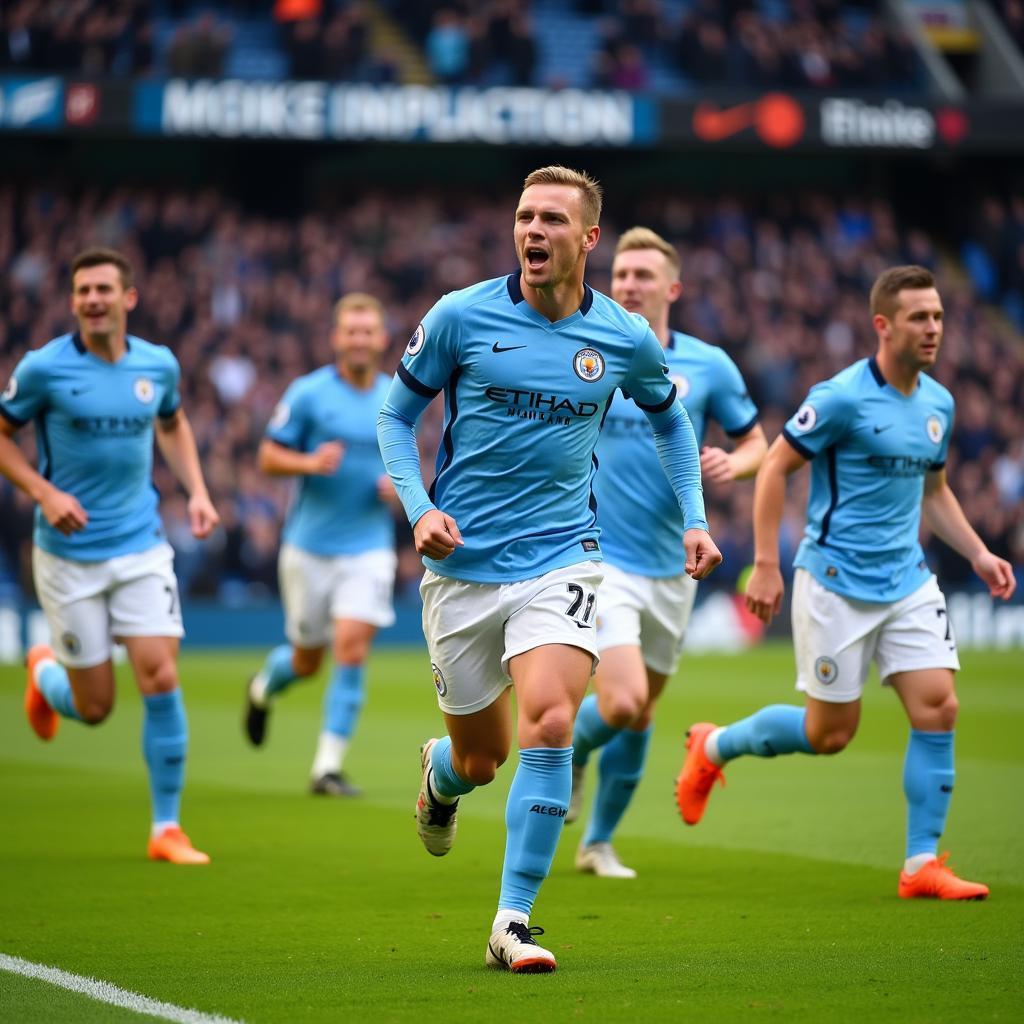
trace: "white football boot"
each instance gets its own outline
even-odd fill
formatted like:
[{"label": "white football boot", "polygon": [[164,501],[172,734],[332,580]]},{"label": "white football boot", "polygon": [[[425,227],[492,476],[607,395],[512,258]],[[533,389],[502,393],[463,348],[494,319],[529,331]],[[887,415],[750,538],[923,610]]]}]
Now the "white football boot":
[{"label": "white football boot", "polygon": [[575,864],[577,870],[587,873],[592,873],[599,877],[625,879],[632,879],[637,877],[636,871],[622,864],[610,842],[599,842],[588,845],[580,845],[576,853]]},{"label": "white football boot", "polygon": [[543,934],[544,928],[532,927],[518,921],[512,921],[492,933],[487,948],[485,963],[487,967],[507,970],[514,973],[552,973],[557,967],[553,953],[537,944],[533,936]]},{"label": "white football boot", "polygon": [[456,815],[458,800],[448,805],[436,800],[431,790],[429,780],[431,773],[431,750],[438,739],[432,738],[421,747],[421,759],[422,779],[415,810],[418,836],[430,854],[439,857],[448,853],[454,841],[457,826]]}]

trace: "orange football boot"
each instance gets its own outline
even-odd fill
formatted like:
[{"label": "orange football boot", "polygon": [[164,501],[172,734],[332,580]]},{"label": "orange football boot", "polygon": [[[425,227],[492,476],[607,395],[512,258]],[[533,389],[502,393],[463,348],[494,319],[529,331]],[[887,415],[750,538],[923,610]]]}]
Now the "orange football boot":
[{"label": "orange football boot", "polygon": [[35,677],[35,668],[38,662],[45,659],[57,660],[51,646],[44,644],[36,644],[29,649],[26,660],[27,680],[24,698],[24,707],[30,726],[40,739],[48,741],[54,737],[58,729],[60,716],[48,703],[36,684]]},{"label": "orange football boot", "polygon": [[152,860],[165,861],[182,865],[204,865],[210,863],[210,858],[207,854],[195,849],[188,837],[178,826],[170,826],[162,831],[158,836],[150,838],[148,845],[148,857]]},{"label": "orange football boot", "polygon": [[705,742],[708,736],[717,726],[712,723],[695,723],[687,732],[686,746],[687,754],[679,776],[676,780],[675,795],[678,808],[684,822],[691,825],[698,824],[703,815],[713,785],[718,780],[724,787],[725,781],[722,768],[710,761],[705,752]]},{"label": "orange football boot", "polygon": [[898,889],[898,896],[905,899],[922,898],[934,898],[946,900],[985,900],[989,894],[989,888],[983,884],[964,880],[956,876],[946,864],[948,853],[942,855],[926,863],[916,872],[912,874],[901,871]]}]

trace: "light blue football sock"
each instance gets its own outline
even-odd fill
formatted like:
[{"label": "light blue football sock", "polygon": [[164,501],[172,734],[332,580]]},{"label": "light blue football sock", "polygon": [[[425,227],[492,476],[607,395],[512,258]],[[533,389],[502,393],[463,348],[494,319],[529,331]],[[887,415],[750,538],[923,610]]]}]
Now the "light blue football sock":
[{"label": "light blue football sock", "polygon": [[616,727],[608,724],[599,713],[597,695],[592,694],[583,699],[576,717],[573,736],[573,763],[580,767],[586,764],[592,751],[607,744],[620,730]]},{"label": "light blue football sock", "polygon": [[718,752],[724,762],[745,754],[761,757],[769,757],[797,752],[815,754],[807,738],[805,729],[806,709],[791,705],[769,705],[748,717],[726,727],[717,737]]},{"label": "light blue football sock", "polygon": [[937,853],[938,842],[944,830],[955,779],[954,760],[954,732],[928,732],[911,729],[904,763],[903,786],[908,805],[908,818],[906,856]]},{"label": "light blue football sock", "polygon": [[294,670],[292,662],[292,647],[288,644],[282,644],[270,651],[259,673],[265,681],[264,697],[268,698],[285,690],[299,678]]},{"label": "light blue football sock", "polygon": [[475,785],[461,778],[453,768],[451,754],[451,738],[445,735],[435,743],[431,751],[431,764],[432,772],[430,783],[436,794],[446,798],[450,801],[475,789]]},{"label": "light blue football sock", "polygon": [[185,761],[188,741],[188,727],[180,688],[169,692],[143,697],[144,713],[142,739],[144,757],[148,767],[153,817],[154,822],[179,822],[180,797],[183,786]]},{"label": "light blue football sock", "polygon": [[584,844],[589,845],[598,842],[610,842],[613,834],[628,806],[642,776],[652,732],[651,726],[642,731],[622,730],[604,747],[599,760],[599,780],[593,809],[584,838]]},{"label": "light blue football sock", "polygon": [[323,730],[339,737],[349,738],[354,733],[359,714],[365,700],[364,684],[365,676],[365,665],[335,665],[324,696],[323,717]]},{"label": "light blue football sock", "polygon": [[533,748],[520,750],[518,767],[510,787],[506,809],[507,839],[498,908],[530,913],[541,884],[548,874],[564,824],[571,792],[572,747],[560,748]]},{"label": "light blue football sock", "polygon": [[58,663],[52,662],[36,673],[36,684],[46,701],[57,713],[63,717],[81,721],[81,717],[75,707],[72,689],[66,669]]}]

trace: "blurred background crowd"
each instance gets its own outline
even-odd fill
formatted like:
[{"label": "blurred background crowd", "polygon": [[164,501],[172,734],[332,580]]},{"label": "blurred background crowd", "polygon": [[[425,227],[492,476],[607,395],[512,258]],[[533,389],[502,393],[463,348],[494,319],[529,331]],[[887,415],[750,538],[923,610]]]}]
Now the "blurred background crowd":
[{"label": "blurred background crowd", "polygon": [[[428,187],[407,192],[363,190],[310,206],[302,216],[276,219],[247,209],[216,188],[189,192],[149,188],[87,189],[0,185],[0,378],[4,379],[24,352],[72,328],[67,269],[73,254],[90,244],[112,245],[130,255],[142,298],[128,325],[131,332],[171,347],[182,365],[184,402],[198,438],[208,481],[225,527],[203,545],[189,534],[184,498],[159,460],[156,481],[182,587],[189,593],[239,603],[275,593],[278,537],[291,486],[259,474],[254,455],[271,410],[292,378],[328,361],[332,303],[346,291],[369,290],[386,304],[391,345],[383,367],[390,373],[422,315],[445,292],[516,269],[510,229],[516,196]],[[937,235],[902,220],[893,203],[864,195],[701,199],[653,193],[633,201],[610,195],[600,244],[589,262],[588,281],[606,292],[616,236],[636,222],[654,227],[679,247],[685,292],[672,311],[672,326],[726,348],[746,377],[769,438],[774,438],[811,385],[875,348],[866,297],[875,275],[888,265],[916,261],[936,270],[946,310],[946,333],[936,377],[954,392],[958,405],[949,463],[950,479],[970,519],[993,550],[1024,566],[1024,347],[1009,318],[1020,315],[1024,258],[1024,195],[987,195],[963,204],[962,223],[951,235]],[[712,530],[726,557],[718,583],[731,586],[751,558],[750,483],[708,490]],[[5,482],[0,482],[0,589],[29,594],[30,503]],[[799,541],[808,473],[792,488],[783,541],[787,558]],[[972,585],[967,564],[936,543],[931,563],[948,585]],[[428,475],[439,440],[440,403],[434,403],[420,437]],[[401,587],[414,587],[421,569],[402,522]],[[31,430],[19,434],[31,450]]]}]

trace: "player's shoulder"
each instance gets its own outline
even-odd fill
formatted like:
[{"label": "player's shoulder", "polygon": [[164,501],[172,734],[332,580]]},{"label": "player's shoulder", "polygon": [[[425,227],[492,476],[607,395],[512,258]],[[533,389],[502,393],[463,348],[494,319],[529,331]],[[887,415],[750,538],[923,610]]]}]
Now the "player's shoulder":
[{"label": "player's shoulder", "polygon": [[946,387],[927,373],[920,374],[921,396],[949,409],[955,408],[955,401],[953,395]]},{"label": "player's shoulder", "polygon": [[458,313],[465,312],[471,308],[495,302],[507,303],[509,299],[508,277],[501,277],[483,281],[445,294],[440,301],[453,312]]},{"label": "player's shoulder", "polygon": [[76,336],[70,332],[56,337],[38,347],[27,352],[22,358],[22,366],[43,367],[66,360],[70,356],[78,356],[84,350],[80,342],[76,343]]},{"label": "player's shoulder", "polygon": [[870,360],[861,359],[840,370],[831,377],[819,382],[812,387],[811,394],[828,394],[838,402],[856,402],[859,395],[873,386],[877,388]]},{"label": "player's shoulder", "polygon": [[128,350],[135,361],[148,361],[167,368],[176,369],[178,365],[177,359],[172,351],[168,346],[150,341],[135,335],[126,335]]},{"label": "player's shoulder", "polygon": [[642,314],[630,312],[610,297],[594,289],[587,287],[584,302],[589,301],[588,319],[601,324],[603,329],[609,333],[638,344],[650,331],[650,326],[647,320]]},{"label": "player's shoulder", "polygon": [[333,364],[325,364],[309,372],[294,378],[287,387],[287,392],[292,400],[301,396],[313,395],[330,387],[338,380],[337,372]]},{"label": "player's shoulder", "polygon": [[735,365],[723,348],[681,331],[672,330],[670,334],[670,343],[667,353],[669,359],[676,358],[686,358],[695,359],[715,366],[728,367]]}]

